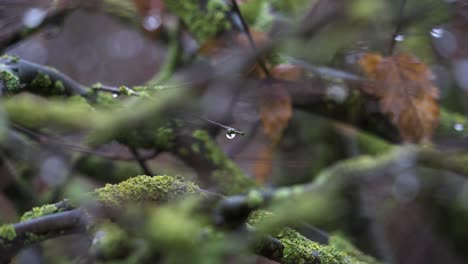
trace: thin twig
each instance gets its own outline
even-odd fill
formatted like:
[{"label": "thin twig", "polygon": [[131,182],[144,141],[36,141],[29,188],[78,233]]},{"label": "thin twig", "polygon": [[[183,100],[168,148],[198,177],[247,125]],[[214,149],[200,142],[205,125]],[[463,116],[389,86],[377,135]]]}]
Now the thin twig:
[{"label": "thin twig", "polygon": [[149,176],[153,176],[154,175],[150,169],[147,165],[145,160],[141,157],[138,151],[135,147],[129,146],[129,148],[132,153],[142,169],[145,174]]},{"label": "thin twig", "polygon": [[[231,0],[232,4],[233,10],[238,16],[240,20],[243,30],[246,35],[251,46],[255,53],[258,54],[257,48],[254,41],[249,28],[244,18],[243,17],[239,7],[236,0]],[[265,63],[261,57],[257,57],[257,61],[264,73],[267,77],[270,77],[271,75]]]},{"label": "thin twig", "polygon": [[[87,147],[66,142],[59,138],[55,138],[54,136],[41,133],[32,130],[17,124],[13,124],[12,126],[14,130],[25,135],[32,140],[40,144],[47,145],[55,144],[76,152],[79,152],[96,156],[111,160],[130,161],[134,161],[136,157],[127,155],[123,155],[116,153],[107,153],[94,150]],[[147,160],[153,158],[158,154],[158,151],[154,150],[152,152],[144,155],[140,155],[140,159]]]},{"label": "thin twig", "polygon": [[238,134],[243,136],[245,133],[242,131],[240,131],[232,127],[224,125],[215,121],[202,117],[199,118],[210,123],[221,127],[227,131],[227,133],[231,133]]},{"label": "thin twig", "polygon": [[245,137],[231,148],[227,150],[227,157],[232,158],[238,154],[254,139],[256,135],[259,130],[261,123],[258,119],[252,125],[247,133],[247,136]]},{"label": "thin twig", "polygon": [[28,245],[34,244],[51,238],[71,234],[85,232],[90,221],[89,217],[81,208],[69,211],[61,212],[22,222],[13,225],[15,232],[15,237],[10,240],[4,240],[0,239],[0,262],[2,263],[9,262],[12,257],[16,255],[18,251]]},{"label": "thin twig", "polygon": [[388,54],[391,55],[393,54],[396,44],[396,39],[403,27],[403,15],[405,6],[407,1],[406,0],[402,0],[399,8],[399,12],[396,26],[395,30],[390,41],[390,44]]},{"label": "thin twig", "polygon": [[137,92],[134,90],[128,87],[124,86],[118,87],[108,85],[104,85],[99,83],[95,85],[94,84],[93,89],[97,91],[108,92],[118,95],[122,95],[123,94],[131,96],[141,96],[141,93]]}]

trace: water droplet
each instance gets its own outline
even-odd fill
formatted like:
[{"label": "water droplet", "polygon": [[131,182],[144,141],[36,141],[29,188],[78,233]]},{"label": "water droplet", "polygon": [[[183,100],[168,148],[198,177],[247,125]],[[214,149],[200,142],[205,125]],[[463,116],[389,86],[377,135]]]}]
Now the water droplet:
[{"label": "water droplet", "polygon": [[337,103],[341,103],[345,101],[347,99],[348,95],[348,91],[344,86],[340,85],[332,85],[326,88],[326,98],[329,99],[336,101]]},{"label": "water droplet", "polygon": [[464,130],[464,125],[459,123],[456,123],[454,126],[454,128],[455,130],[460,132]]},{"label": "water droplet", "polygon": [[433,28],[430,33],[432,37],[437,38],[439,38],[443,37],[444,33],[444,29],[442,28]]},{"label": "water droplet", "polygon": [[403,41],[405,37],[402,35],[397,35],[394,39],[394,40],[399,42]]},{"label": "water droplet", "polygon": [[112,95],[113,98],[117,98],[119,95],[120,94],[114,93]]},{"label": "water droplet", "polygon": [[47,12],[46,10],[38,8],[31,8],[25,12],[22,18],[22,21],[25,26],[29,28],[34,28],[40,25],[46,16]]},{"label": "water droplet", "polygon": [[233,129],[228,129],[226,132],[226,137],[229,139],[233,139],[235,138],[237,133],[232,130]]},{"label": "water droplet", "polygon": [[92,241],[92,244],[95,245],[101,242],[105,237],[107,235],[105,231],[99,230],[95,235]]},{"label": "water droplet", "polygon": [[143,22],[143,26],[146,30],[150,31],[154,31],[158,29],[159,28],[161,24],[161,20],[159,16],[160,15],[154,14],[152,15],[150,15],[144,18]]}]

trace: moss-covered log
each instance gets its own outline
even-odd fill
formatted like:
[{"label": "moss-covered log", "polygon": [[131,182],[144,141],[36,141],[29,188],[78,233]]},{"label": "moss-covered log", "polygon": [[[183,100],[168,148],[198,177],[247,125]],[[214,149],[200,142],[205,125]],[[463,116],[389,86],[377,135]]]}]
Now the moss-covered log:
[{"label": "moss-covered log", "polygon": [[[318,263],[325,264],[334,264],[353,263],[357,264],[372,263],[380,263],[372,258],[356,251],[350,255],[351,251],[340,250],[334,245],[322,245],[306,238],[296,231],[287,227],[282,227],[275,230],[272,235],[278,238],[284,247],[281,263],[287,264],[300,263],[307,263],[314,264]],[[268,212],[260,210],[258,210],[251,215],[248,222],[256,228],[263,229],[262,225],[271,221],[271,219],[275,216]]]},{"label": "moss-covered log", "polygon": [[5,55],[0,58],[0,84],[3,84],[5,94],[15,94],[25,90],[33,93],[50,96],[63,96],[78,95],[85,96],[89,93],[87,89],[66,75],[61,73],[57,70],[52,68],[27,61],[14,56]]},{"label": "moss-covered log", "polygon": [[[5,252],[5,256],[11,257],[24,242],[27,235],[28,240],[27,244],[37,243],[46,239],[71,232],[85,231],[92,225],[88,220],[86,213],[78,209],[72,209],[67,202],[66,204],[47,205],[33,210],[24,214],[22,218],[25,221],[14,225],[5,225],[0,228],[2,230],[0,252]],[[115,185],[110,184],[91,193],[91,197],[106,207],[120,207],[126,204],[132,204],[151,201],[161,203],[169,201],[179,200],[184,197],[195,195],[203,198],[207,195],[191,182],[186,182],[167,176],[139,176]],[[267,250],[263,247],[259,246],[254,247],[262,252],[270,252],[275,260],[279,255],[284,263],[320,263],[342,263],[333,261],[348,259],[354,261],[355,258],[340,252],[331,246],[322,246],[303,237],[294,230],[287,228],[280,231],[276,234],[281,244],[277,244],[282,250],[281,254],[272,249]],[[251,217],[250,223],[257,227],[269,222],[270,214],[265,212],[260,212]],[[51,224],[53,228],[48,230],[48,225],[41,226],[43,222]],[[158,234],[158,240],[162,239],[161,234],[167,234],[167,230]],[[196,209],[198,203],[191,203]],[[272,246],[276,243],[267,242]],[[167,221],[156,217],[160,221]],[[36,229],[38,224],[42,228]],[[178,229],[184,227],[178,225]],[[364,263],[366,262],[351,262],[355,263]],[[326,260],[331,262],[322,262]]]},{"label": "moss-covered log", "polygon": [[86,231],[89,221],[87,214],[83,211],[79,209],[51,214],[50,214],[12,225],[4,225],[0,226],[0,262],[4,263],[9,261],[19,250],[25,247],[54,237],[83,232]]}]

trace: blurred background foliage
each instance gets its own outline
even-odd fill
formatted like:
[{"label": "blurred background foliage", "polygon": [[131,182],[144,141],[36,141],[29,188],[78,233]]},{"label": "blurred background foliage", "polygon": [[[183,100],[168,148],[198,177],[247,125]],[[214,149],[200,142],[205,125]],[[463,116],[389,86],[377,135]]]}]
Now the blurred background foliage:
[{"label": "blurred background foliage", "polygon": [[[19,96],[6,93],[0,126],[19,130],[2,142],[0,177],[0,224],[13,223],[33,207],[69,198],[81,201],[90,192],[109,183],[115,184],[141,174],[171,175],[179,179],[192,180],[209,190],[211,186],[200,178],[221,166],[227,167],[227,172],[246,176],[264,189],[305,184],[329,175],[364,176],[330,201],[310,196],[311,201],[300,200],[270,208],[285,221],[289,209],[325,232],[346,237],[362,251],[386,263],[466,263],[468,234],[464,225],[467,215],[467,170],[462,165],[467,158],[466,114],[468,110],[468,51],[465,44],[468,37],[468,2],[464,0],[273,0],[237,0],[258,50],[249,46],[245,32],[236,31],[240,22],[226,12],[231,1],[206,1],[108,0],[96,1],[0,0],[0,51],[42,65],[53,67],[85,87],[99,91],[103,87],[116,88],[97,100],[109,108],[101,120],[99,105],[77,113],[83,118],[71,123],[74,129],[63,131],[47,124],[39,128],[17,128],[14,123],[6,125],[10,109],[28,109],[12,99]],[[156,263],[155,259],[167,263],[269,263],[247,252],[241,234],[216,230],[191,204],[193,200],[158,207],[149,205],[140,210],[131,208],[112,221],[99,221],[92,236],[76,235],[46,241],[22,251],[14,263],[62,263],[94,261],[105,263]],[[334,117],[323,113],[333,111],[336,101],[344,100],[351,106],[361,104],[368,97],[352,97],[363,91],[362,84],[354,79],[367,78],[359,63],[362,55],[374,52],[387,58],[400,53],[411,54],[431,70],[430,80],[439,90],[438,105],[442,111],[439,128],[428,145],[438,150],[463,152],[453,158],[462,169],[455,172],[417,164],[418,157],[400,155],[394,148],[401,142],[343,121],[341,117],[361,114],[360,109],[365,109],[371,117],[380,112],[378,102],[358,109],[348,107]],[[261,51],[269,45],[269,50],[260,53],[266,66],[272,73],[278,64],[292,66],[301,72],[291,80],[302,84],[300,91],[318,90],[322,91],[321,103],[297,106],[295,101],[284,95],[284,85],[275,88],[261,68],[261,60],[252,59],[252,51]],[[189,94],[166,109],[146,120],[118,122],[122,108],[135,116],[147,114],[152,103],[140,103],[146,99],[161,103],[160,92],[171,89]],[[207,128],[227,158],[202,167],[213,147],[199,138],[187,145],[181,135],[173,136],[175,128],[185,132],[198,127]],[[105,137],[119,133],[125,136],[97,147],[86,146],[89,135],[80,130],[80,122],[95,129],[95,124],[112,124],[110,130],[97,126]],[[393,160],[382,169],[361,172],[360,167],[342,166],[340,162],[363,156],[365,161],[376,165],[390,156]],[[183,90],[194,80],[213,73],[216,77],[196,92]],[[228,139],[222,127],[212,128],[213,122],[240,130],[247,135]],[[210,26],[210,21],[203,20],[205,14],[226,24],[215,23],[201,33],[190,30]],[[254,62],[246,70],[231,72],[249,59]],[[49,22],[47,18],[56,8],[66,10]],[[46,111],[48,103],[32,98],[40,110]],[[193,245],[193,237],[206,236],[205,244]],[[323,205],[337,206],[336,210],[314,209]],[[189,76],[188,85],[172,76]],[[201,7],[195,12],[185,12],[192,4]],[[143,166],[132,147],[142,156],[147,157]],[[380,125],[379,115],[368,123]],[[290,81],[291,71],[285,71],[287,76],[283,80]],[[90,244],[102,251],[89,251]],[[19,31],[19,40],[10,37]],[[70,111],[76,106],[66,101]],[[127,96],[137,92],[140,97]]]}]

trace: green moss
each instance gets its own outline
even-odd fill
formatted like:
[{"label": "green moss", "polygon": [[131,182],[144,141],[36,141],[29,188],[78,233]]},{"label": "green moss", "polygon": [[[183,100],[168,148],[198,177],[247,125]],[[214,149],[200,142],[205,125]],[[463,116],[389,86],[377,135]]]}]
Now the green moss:
[{"label": "green moss", "polygon": [[58,100],[46,100],[43,98],[29,94],[22,94],[5,101],[4,106],[10,120],[17,123],[27,126],[31,128],[36,128],[48,126],[58,127],[68,129],[72,129],[88,127],[101,123],[108,116],[105,114],[97,111],[91,112],[89,108],[78,104],[72,104],[68,101]]},{"label": "green moss", "polygon": [[163,126],[165,127],[160,127],[156,129],[156,132],[154,138],[154,147],[161,150],[170,148],[173,144],[175,137],[173,129],[168,126]]},{"label": "green moss", "polygon": [[3,240],[11,241],[12,240],[16,237],[16,232],[14,226],[11,224],[6,224],[8,225],[4,225],[0,226],[0,242]]},{"label": "green moss", "polygon": [[443,109],[441,109],[440,123],[438,128],[436,132],[436,136],[445,137],[455,137],[460,138],[468,136],[468,121],[466,117],[460,114],[456,113]]},{"label": "green moss", "polygon": [[223,157],[223,154],[219,148],[212,140],[210,136],[206,131],[202,130],[195,130],[192,134],[193,138],[197,139],[203,142],[204,150],[205,150],[205,154],[210,161],[215,165],[220,166],[224,161],[225,157]]},{"label": "green moss", "polygon": [[376,264],[379,263],[377,260],[370,256],[364,254],[359,250],[344,237],[342,235],[338,234],[334,234],[329,237],[329,244],[334,247],[340,251],[345,253],[353,257],[358,260],[362,261],[366,263],[372,263]]},{"label": "green moss", "polygon": [[132,96],[132,95],[136,94],[136,92],[128,87],[124,86],[120,86],[119,89],[120,94],[127,96]]},{"label": "green moss", "polygon": [[[391,152],[390,154],[386,155],[379,156],[378,158],[374,158],[370,156],[363,155],[356,158],[351,159],[343,161],[332,167],[328,169],[323,170],[317,177],[315,181],[318,184],[324,184],[325,182],[334,181],[338,177],[342,175],[349,175],[349,177],[354,175],[358,175],[362,172],[370,171],[379,167],[386,164],[393,157]],[[339,181],[336,183],[340,183]]]},{"label": "green moss", "polygon": [[206,157],[217,169],[214,170],[211,175],[211,179],[220,189],[223,194],[235,194],[245,192],[257,185],[248,177],[228,158],[224,154],[206,131],[202,130],[195,130],[192,135],[196,139],[200,141],[202,148],[202,152]]},{"label": "green moss", "polygon": [[270,1],[260,0],[252,0],[242,3],[240,6],[241,11],[243,16],[249,25],[251,25],[255,28],[262,31],[266,31],[270,29],[274,19],[274,17],[271,13],[271,9],[272,7]]},{"label": "green moss", "polygon": [[169,176],[156,176],[152,177],[148,176],[138,176],[114,185],[108,184],[103,188],[95,190],[94,194],[98,201],[108,206],[120,206],[124,203],[132,203],[144,201],[152,201],[163,202],[183,197],[192,194],[198,193],[199,187],[191,182],[184,182]]},{"label": "green moss", "polygon": [[17,63],[21,60],[20,59],[18,56],[14,55],[11,55],[5,54],[1,56],[0,57],[1,60],[6,60],[10,62],[11,63]]},{"label": "green moss", "polygon": [[55,213],[60,211],[55,205],[51,204],[47,204],[40,207],[34,207],[32,210],[25,213],[21,216],[21,221],[28,221],[37,218],[47,215]]},{"label": "green moss", "polygon": [[91,86],[91,89],[95,90],[99,90],[103,88],[103,84],[99,82],[95,83]]},{"label": "green moss", "polygon": [[[341,250],[333,245],[323,245],[312,241],[306,238],[296,231],[290,228],[286,227],[271,231],[275,237],[280,240],[284,247],[283,252],[283,258],[281,262],[286,264],[301,263],[339,264],[345,263],[350,264],[379,263],[369,257],[370,262],[364,261],[364,258],[360,259],[356,259],[352,254],[357,255],[357,252],[348,253],[347,250]],[[260,210],[253,212],[249,218],[248,223],[260,230],[262,230],[262,226],[271,221],[273,214],[266,211]]]},{"label": "green moss", "polygon": [[95,97],[96,105],[103,108],[109,108],[114,107],[119,104],[117,103],[119,102],[115,97],[114,99],[113,94],[105,92],[97,92],[95,95]]},{"label": "green moss", "polygon": [[[150,236],[154,242],[162,244],[167,247],[168,250],[174,250],[173,246],[179,248],[194,247],[197,240],[195,239],[199,234],[199,233],[202,228],[202,219],[194,214],[193,209],[196,206],[193,201],[184,201],[175,205],[163,206],[152,212],[149,221],[148,229]],[[159,228],[163,226],[165,228]]]},{"label": "green moss", "polygon": [[392,144],[391,144],[384,140],[373,135],[366,133],[367,132],[358,131],[357,134],[357,138],[356,138],[360,149],[364,151],[367,154],[374,155],[378,155],[388,151],[392,149]]},{"label": "green moss", "polygon": [[[62,81],[58,80],[54,81],[51,80],[50,76],[42,72],[39,72],[35,77],[29,84],[31,90],[36,93],[43,95],[51,95],[55,96],[59,95],[63,95],[67,92],[64,85]],[[57,70],[53,68],[49,68],[52,69],[50,70],[57,71]]]},{"label": "green moss", "polygon": [[8,93],[13,93],[18,92],[21,86],[20,78],[11,71],[7,69],[4,69],[3,65],[0,65],[0,80],[4,85]]},{"label": "green moss", "polygon": [[47,93],[50,89],[52,85],[52,82],[49,76],[48,75],[41,72],[39,72],[36,76],[31,82],[30,84],[32,87],[32,88],[41,93]]},{"label": "green moss", "polygon": [[116,100],[116,96],[112,93],[110,93],[107,91],[101,91],[102,88],[103,90],[103,84],[99,82],[97,82],[91,86],[91,88],[88,93],[90,93],[85,97],[94,98],[95,105],[96,105],[103,108],[110,108],[115,106],[118,105],[119,100]]},{"label": "green moss", "polygon": [[218,33],[230,29],[231,25],[226,17],[226,13],[230,8],[221,0],[208,0],[205,6],[201,6],[200,1],[188,0],[164,0],[165,4],[168,9],[182,20],[189,30],[196,38],[196,39],[202,43],[207,40],[215,36]]},{"label": "green moss", "polygon": [[367,0],[357,0],[351,2],[347,11],[349,12],[350,16],[351,16],[356,19],[361,20],[367,21],[371,18],[377,16],[383,12],[384,12],[385,8],[384,2],[383,1]]},{"label": "green moss", "polygon": [[65,93],[65,88],[62,81],[58,80],[56,80],[54,84],[54,90],[55,94],[61,94]]},{"label": "green moss", "polygon": [[99,253],[100,258],[109,259],[118,258],[127,252],[129,247],[130,247],[129,243],[128,234],[117,225],[110,222],[106,222],[106,223],[99,225],[93,241],[91,250]]},{"label": "green moss", "polygon": [[196,143],[191,146],[193,147],[191,147],[193,152],[198,154],[199,152],[200,154],[200,148],[199,144]]},{"label": "green moss", "polygon": [[263,197],[261,192],[257,190],[251,190],[247,195],[247,202],[249,206],[249,207],[253,208],[261,205],[264,201]]},{"label": "green moss", "polygon": [[277,189],[274,193],[273,200],[277,200],[278,201],[283,200],[288,198],[292,196],[291,188],[285,187],[284,187]]},{"label": "green moss", "polygon": [[159,207],[150,212],[146,227],[145,232],[151,240],[151,245],[160,252],[164,252],[162,262],[170,264],[182,263],[209,264],[221,263],[225,262],[225,257],[230,254],[235,247],[226,237],[222,232],[217,231],[211,227],[207,226],[209,221],[204,215],[199,214],[196,210],[201,202],[197,199],[184,199],[184,200]]},{"label": "green moss", "polygon": [[74,104],[79,105],[85,106],[90,108],[91,110],[92,108],[89,104],[85,97],[84,97],[80,95],[73,95],[71,96],[66,98],[68,101]]}]

